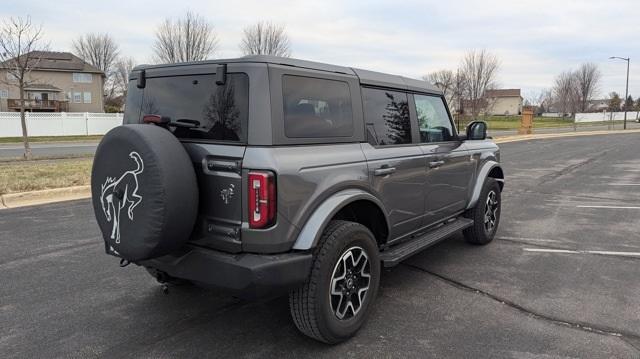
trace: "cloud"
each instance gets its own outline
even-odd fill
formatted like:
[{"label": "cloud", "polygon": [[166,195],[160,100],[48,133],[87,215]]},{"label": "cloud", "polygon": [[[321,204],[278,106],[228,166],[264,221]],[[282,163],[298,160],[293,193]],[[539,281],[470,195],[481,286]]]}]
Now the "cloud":
[{"label": "cloud", "polygon": [[525,92],[550,87],[555,76],[562,71],[577,67],[582,62],[593,62],[599,65],[603,75],[602,94],[612,91],[624,92],[625,64],[608,60],[609,56],[630,56],[632,60],[630,92],[640,95],[640,74],[640,49],[637,45],[640,31],[640,4],[635,1],[604,2],[600,1],[507,1],[501,0],[467,1],[336,1],[253,0],[176,2],[167,0],[149,1],[64,1],[54,4],[40,0],[3,0],[0,17],[31,15],[34,21],[41,22],[54,49],[70,50],[72,39],[85,32],[109,32],[119,43],[123,54],[134,57],[140,62],[149,62],[155,28],[165,17],[177,17],[190,9],[204,16],[213,23],[220,38],[219,57],[235,57],[241,55],[238,47],[244,27],[260,20],[268,20],[285,25],[291,37],[294,57],[400,74],[418,78],[429,72],[444,68],[455,68],[466,50],[486,48],[501,58],[499,83],[506,87],[522,88]]}]

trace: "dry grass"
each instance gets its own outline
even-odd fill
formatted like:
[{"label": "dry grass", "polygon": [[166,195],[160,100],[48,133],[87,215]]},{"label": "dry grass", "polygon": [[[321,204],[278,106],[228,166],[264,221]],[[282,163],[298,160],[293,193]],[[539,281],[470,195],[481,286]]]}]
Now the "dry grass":
[{"label": "dry grass", "polygon": [[[30,143],[49,142],[87,142],[100,141],[103,136],[101,135],[91,135],[87,136],[81,135],[83,136],[30,136],[29,139]],[[12,144],[17,143],[21,144],[23,140],[22,137],[0,137],[0,143],[10,143]]]},{"label": "dry grass", "polygon": [[0,195],[8,193],[30,191],[73,186],[86,185],[90,185],[90,175],[93,158],[74,158],[72,159],[42,160],[0,162]]}]

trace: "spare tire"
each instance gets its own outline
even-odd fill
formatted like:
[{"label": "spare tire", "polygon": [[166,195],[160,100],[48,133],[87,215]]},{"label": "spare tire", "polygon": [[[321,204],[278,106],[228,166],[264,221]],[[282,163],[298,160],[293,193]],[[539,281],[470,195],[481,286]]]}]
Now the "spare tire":
[{"label": "spare tire", "polygon": [[167,254],[183,246],[192,232],[197,215],[198,205],[198,187],[194,168],[189,156],[179,140],[167,130],[153,125],[133,124],[116,127],[105,135],[97,148],[92,169],[91,185],[93,206],[96,218],[104,239],[107,253],[115,255],[132,262],[153,258]]}]

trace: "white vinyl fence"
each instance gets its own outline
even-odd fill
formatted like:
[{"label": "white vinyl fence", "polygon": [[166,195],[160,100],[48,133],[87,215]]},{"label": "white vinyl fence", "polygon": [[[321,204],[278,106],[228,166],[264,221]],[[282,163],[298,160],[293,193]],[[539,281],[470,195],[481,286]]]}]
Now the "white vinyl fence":
[{"label": "white vinyl fence", "polygon": [[[27,128],[29,136],[59,136],[82,135],[100,135],[104,134],[113,128],[122,124],[123,120],[123,114],[119,113],[49,113],[27,112],[26,117]],[[20,117],[20,112],[0,112],[0,137],[17,137],[22,136]]]},{"label": "white vinyl fence", "polygon": [[[612,121],[622,121],[624,118],[624,112],[600,112],[596,113],[575,113],[575,122],[589,122]],[[627,114],[627,120],[635,121],[638,117],[639,113],[636,111],[628,111]]]}]

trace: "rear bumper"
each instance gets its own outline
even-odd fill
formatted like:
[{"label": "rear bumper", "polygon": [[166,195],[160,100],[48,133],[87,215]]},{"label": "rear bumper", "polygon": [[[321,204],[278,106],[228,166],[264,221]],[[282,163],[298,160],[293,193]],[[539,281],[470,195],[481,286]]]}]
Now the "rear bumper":
[{"label": "rear bumper", "polygon": [[151,267],[166,273],[173,277],[189,280],[205,286],[221,288],[243,297],[257,297],[281,294],[301,285],[307,280],[312,262],[312,255],[308,253],[289,253],[273,255],[245,254],[231,254],[200,247],[190,246],[179,252],[154,259],[137,263],[146,267]]}]

